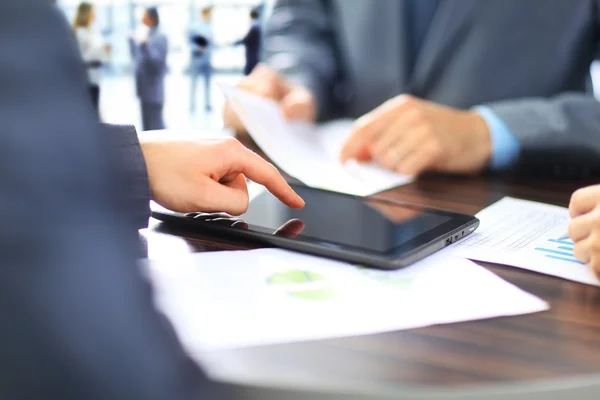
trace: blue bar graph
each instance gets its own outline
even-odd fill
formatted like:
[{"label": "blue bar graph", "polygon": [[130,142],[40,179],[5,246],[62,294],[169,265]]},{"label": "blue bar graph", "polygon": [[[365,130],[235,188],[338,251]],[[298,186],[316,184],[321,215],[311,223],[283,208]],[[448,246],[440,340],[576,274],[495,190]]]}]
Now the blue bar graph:
[{"label": "blue bar graph", "polygon": [[[548,242],[553,244],[560,245],[555,248],[536,247],[535,250],[544,253],[546,258],[568,262],[577,264],[581,265],[585,264],[576,259],[573,252],[574,248],[573,249],[574,244],[566,235],[556,239],[548,239]],[[548,247],[554,247],[553,245]]]},{"label": "blue bar graph", "polygon": [[558,249],[570,251],[572,255],[574,248],[571,246],[559,246]]},{"label": "blue bar graph", "polygon": [[577,260],[573,258],[560,257],[551,255],[548,255],[545,257],[549,258],[564,261],[574,263],[581,265],[584,265],[584,263]]},{"label": "blue bar graph", "polygon": [[536,251],[546,252],[547,253],[551,253],[557,255],[569,257],[573,257],[573,252],[567,252],[559,251],[551,249],[541,248],[535,248]]},{"label": "blue bar graph", "polygon": [[554,243],[566,245],[571,245],[571,247],[574,243],[572,241],[568,240],[552,239],[547,240],[552,243]]}]

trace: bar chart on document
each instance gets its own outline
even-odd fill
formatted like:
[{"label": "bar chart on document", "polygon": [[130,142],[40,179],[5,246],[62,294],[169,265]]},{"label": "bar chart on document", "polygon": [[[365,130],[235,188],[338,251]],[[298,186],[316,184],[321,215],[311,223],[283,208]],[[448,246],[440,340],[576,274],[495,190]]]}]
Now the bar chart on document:
[{"label": "bar chart on document", "polygon": [[573,249],[574,243],[569,239],[568,235],[564,235],[558,238],[551,238],[546,240],[548,244],[544,246],[537,247],[533,250],[543,253],[545,257],[556,260],[583,265],[584,263],[576,259],[573,253],[574,247]]},{"label": "bar chart on document", "polygon": [[573,243],[566,233],[569,221],[568,210],[561,207],[511,198],[507,197],[487,208],[477,215],[481,222],[480,228],[473,234],[453,247],[451,251],[463,257],[476,260],[512,266],[583,283],[600,286],[599,282],[589,267],[576,259],[573,253]]}]

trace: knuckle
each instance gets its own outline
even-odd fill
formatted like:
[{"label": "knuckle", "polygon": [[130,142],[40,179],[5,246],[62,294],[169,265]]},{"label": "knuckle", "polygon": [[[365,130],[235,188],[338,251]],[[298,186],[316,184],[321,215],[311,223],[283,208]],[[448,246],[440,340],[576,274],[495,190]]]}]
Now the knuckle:
[{"label": "knuckle", "polygon": [[412,95],[408,94],[404,95],[402,95],[400,103],[408,107],[413,107],[417,105],[418,101],[416,97]]},{"label": "knuckle", "polygon": [[569,223],[567,230],[567,232],[570,238],[572,238],[575,236],[576,230],[576,228],[572,221],[571,223]]},{"label": "knuckle", "polygon": [[423,110],[419,108],[415,108],[415,109],[411,111],[411,115],[410,116],[411,122],[418,126],[428,126],[428,122],[427,117]]},{"label": "knuckle", "polygon": [[240,206],[235,206],[231,208],[230,213],[231,215],[235,216],[239,216],[245,213],[246,212],[248,207],[247,206],[239,205]]},{"label": "knuckle", "polygon": [[433,140],[429,142],[428,149],[430,153],[431,154],[436,157],[438,157],[443,153],[443,149],[441,143],[437,140]]},{"label": "knuckle", "polygon": [[247,212],[249,205],[249,196],[247,191],[245,191],[244,194],[243,201],[240,205],[237,211],[236,215],[241,215]]},{"label": "knuckle", "polygon": [[278,169],[276,166],[269,162],[263,159],[263,160],[265,164],[266,168],[265,167],[266,178],[270,180],[277,178],[280,174]]},{"label": "knuckle", "polygon": [[600,230],[600,215],[597,215],[597,213],[594,213],[594,215],[592,215],[591,220],[592,230]]},{"label": "knuckle", "polygon": [[423,153],[426,158],[431,161],[432,160],[437,160],[441,157],[443,153],[443,149],[442,149],[440,144],[435,141],[428,141],[423,147]]},{"label": "knuckle", "polygon": [[378,162],[386,168],[392,170],[396,169],[397,166],[392,157],[386,154],[387,155],[383,155],[377,159]]},{"label": "knuckle", "polygon": [[389,167],[390,170],[403,174],[409,174],[409,173],[405,167],[401,164],[399,164]]},{"label": "knuckle", "polygon": [[596,233],[595,233],[590,236],[589,241],[589,246],[591,251],[595,253],[599,253],[600,255],[600,236]]},{"label": "knuckle", "polygon": [[274,164],[267,162],[269,171],[270,171],[270,174],[274,176],[278,176],[279,175],[279,171],[277,167]]},{"label": "knuckle", "polygon": [[[592,231],[596,230],[600,230],[600,210],[595,209],[591,212],[576,219],[573,221],[581,221],[580,224],[582,228],[585,227]],[[581,223],[585,221],[585,224]],[[577,227],[577,224],[574,225]]]},{"label": "knuckle", "polygon": [[579,243],[574,246],[574,248],[573,253],[575,257],[576,258],[581,261],[586,262],[588,261],[588,256],[589,252],[587,248],[584,244]]},{"label": "knuckle", "polygon": [[222,140],[217,144],[219,153],[226,158],[235,158],[240,150],[240,147],[243,147],[240,142],[236,139],[232,138],[227,138]]},{"label": "knuckle", "polygon": [[248,91],[252,90],[255,85],[254,83],[255,79],[251,76],[247,76],[247,77],[242,78],[238,84],[235,86],[239,89],[242,89],[246,91]]},{"label": "knuckle", "polygon": [[241,146],[242,146],[240,142],[237,139],[233,138],[226,138],[222,140],[222,146],[231,149],[237,149]]},{"label": "knuckle", "polygon": [[423,136],[428,140],[437,142],[438,140],[436,133],[436,131],[433,125],[426,121],[425,121],[422,130],[423,128]]},{"label": "knuckle", "polygon": [[360,132],[362,133],[368,131],[373,122],[373,119],[371,115],[367,114],[363,116],[356,120],[352,128],[352,131],[356,132]]},{"label": "knuckle", "polygon": [[571,197],[570,202],[570,206],[577,206],[582,200],[585,196],[586,190],[585,192],[585,188],[583,189],[579,189],[574,192]]},{"label": "knuckle", "polygon": [[378,152],[374,152],[372,156],[374,161],[384,166],[385,166],[385,161],[387,157],[386,156],[385,151],[382,151]]}]

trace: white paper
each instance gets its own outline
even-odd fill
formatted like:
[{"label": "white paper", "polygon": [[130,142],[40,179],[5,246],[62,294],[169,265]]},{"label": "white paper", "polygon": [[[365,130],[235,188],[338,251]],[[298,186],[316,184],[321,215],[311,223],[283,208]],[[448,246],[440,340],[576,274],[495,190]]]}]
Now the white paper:
[{"label": "white paper", "polygon": [[436,324],[538,312],[547,309],[547,303],[504,281],[485,269],[467,260],[451,257],[431,257],[406,269],[390,272],[360,268],[339,262],[277,249],[247,251],[200,253],[178,260],[157,260],[149,262],[149,272],[154,284],[158,307],[169,317],[187,350],[192,354],[222,349],[368,334],[419,327]]},{"label": "white paper", "polygon": [[271,100],[259,97],[223,83],[220,86],[227,100],[239,117],[253,139],[273,162],[289,175],[298,179],[307,185],[313,187],[361,196],[366,196],[411,182],[414,178],[389,171],[373,163],[360,163],[353,161],[343,164],[339,160],[340,151],[344,141],[350,133],[351,121],[343,120],[321,125],[285,121],[277,104]]},{"label": "white paper", "polygon": [[599,286],[600,283],[588,266],[576,260],[573,254],[573,243],[566,234],[570,218],[567,208],[506,197],[477,214],[481,224],[477,231],[447,250],[456,255],[475,260],[508,265],[578,282]]}]

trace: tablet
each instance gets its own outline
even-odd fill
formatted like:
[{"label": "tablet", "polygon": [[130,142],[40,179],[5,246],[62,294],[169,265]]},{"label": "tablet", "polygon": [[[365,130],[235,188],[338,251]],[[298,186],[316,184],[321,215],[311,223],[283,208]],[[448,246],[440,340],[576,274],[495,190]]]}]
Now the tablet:
[{"label": "tablet", "polygon": [[398,269],[409,265],[474,232],[480,223],[474,216],[423,207],[415,204],[401,203],[374,197],[364,198],[300,186],[293,186],[294,190],[305,200],[306,206],[299,210],[289,209],[264,189],[252,194],[248,211],[237,218],[221,213],[199,213],[179,214],[153,206],[153,217],[169,224],[175,224],[186,229],[218,237],[248,239],[269,245],[336,259],[381,269]]}]

